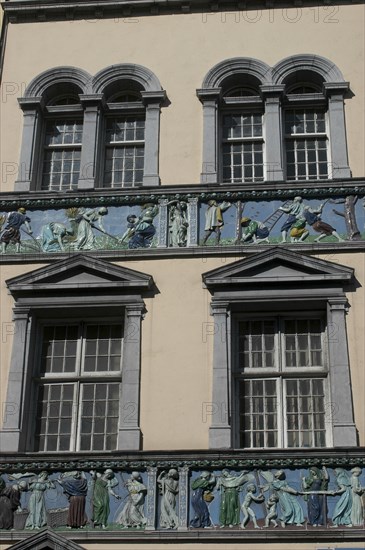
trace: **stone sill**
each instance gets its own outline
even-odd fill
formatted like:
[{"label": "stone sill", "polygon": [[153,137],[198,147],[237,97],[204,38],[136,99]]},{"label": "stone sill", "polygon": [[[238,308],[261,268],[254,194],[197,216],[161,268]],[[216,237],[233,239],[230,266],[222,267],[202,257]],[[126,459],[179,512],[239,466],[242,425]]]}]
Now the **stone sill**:
[{"label": "stone sill", "polygon": [[[216,246],[212,245],[191,247],[180,247],[127,249],[118,251],[81,251],[82,254],[101,259],[112,261],[147,260],[181,258],[196,258],[202,260],[213,257],[228,258],[233,261],[280,245],[276,244],[253,244],[229,246]],[[365,240],[347,241],[342,243],[326,242],[313,244],[297,243],[287,243],[283,246],[285,250],[316,255],[323,254],[328,261],[335,261],[336,254],[365,252]],[[70,257],[70,253],[36,253],[0,254],[0,265],[43,263],[47,264]],[[72,256],[78,253],[73,251]]]}]

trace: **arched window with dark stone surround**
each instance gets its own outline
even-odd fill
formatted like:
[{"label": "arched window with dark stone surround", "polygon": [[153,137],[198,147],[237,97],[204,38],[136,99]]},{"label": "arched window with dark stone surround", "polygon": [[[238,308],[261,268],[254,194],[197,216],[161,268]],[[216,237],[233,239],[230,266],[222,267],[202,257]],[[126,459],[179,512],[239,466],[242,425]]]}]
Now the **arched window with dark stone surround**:
[{"label": "arched window with dark stone surround", "polygon": [[15,187],[15,191],[63,191],[98,188],[111,189],[126,187],[159,185],[159,135],[160,111],[166,95],[155,75],[143,66],[130,64],[120,64],[105,68],[93,77],[84,71],[73,67],[59,67],[46,71],[35,78],[26,89],[24,97],[18,100],[24,114],[24,122],[19,173]]}]

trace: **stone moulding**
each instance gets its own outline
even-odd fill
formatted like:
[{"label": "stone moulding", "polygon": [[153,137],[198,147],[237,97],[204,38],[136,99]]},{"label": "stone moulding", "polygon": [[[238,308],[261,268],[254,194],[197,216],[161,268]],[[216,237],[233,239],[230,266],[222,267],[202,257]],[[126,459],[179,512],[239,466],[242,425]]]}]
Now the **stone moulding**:
[{"label": "stone moulding", "polygon": [[66,208],[76,204],[87,207],[107,205],[137,205],[149,202],[156,202],[160,199],[177,200],[186,200],[195,198],[203,203],[211,199],[232,201],[237,200],[259,200],[274,199],[279,200],[292,198],[298,195],[308,198],[320,198],[330,196],[334,197],[354,194],[365,198],[365,179],[359,178],[350,180],[318,182],[306,182],[304,188],[300,185],[293,187],[292,183],[283,182],[279,184],[269,182],[257,185],[255,189],[245,189],[242,184],[218,185],[210,185],[206,186],[198,185],[160,186],[153,189],[131,188],[120,190],[98,190],[83,192],[78,191],[63,193],[38,192],[16,193],[0,193],[0,210],[10,210],[20,205],[30,208]]},{"label": "stone moulding", "polygon": [[[183,0],[134,0],[104,0],[101,4],[100,0],[87,0],[83,2],[50,0],[21,0],[14,2],[4,3],[3,8],[7,14],[11,23],[54,20],[68,20],[85,18],[95,20],[112,17],[125,18],[146,15],[153,15],[199,13],[207,11],[211,13],[230,12],[238,11],[243,12],[260,9],[262,11],[275,8],[288,8],[299,4],[294,0],[282,0],[274,3],[266,2],[257,2],[253,0],[244,3],[239,1],[223,0],[219,2],[208,0],[194,0],[194,2],[187,2]],[[341,0],[341,2],[333,2],[333,5],[356,4],[363,2],[360,0]],[[318,2],[310,0],[303,0],[299,7],[318,6]],[[319,3],[326,6],[326,0]]]},{"label": "stone moulding", "polygon": [[98,455],[91,456],[87,455],[66,453],[62,455],[49,455],[43,454],[39,456],[18,453],[16,457],[4,453],[0,453],[0,472],[11,471],[33,470],[54,469],[60,470],[81,469],[140,469],[145,470],[151,466],[162,468],[170,468],[186,466],[192,469],[197,468],[218,468],[222,467],[239,468],[305,468],[322,464],[328,467],[348,467],[359,466],[365,468],[365,447],[361,447],[350,450],[345,448],[306,450],[308,449],[264,451],[257,452],[240,450],[215,452],[210,451],[168,452],[108,453],[108,456]]}]

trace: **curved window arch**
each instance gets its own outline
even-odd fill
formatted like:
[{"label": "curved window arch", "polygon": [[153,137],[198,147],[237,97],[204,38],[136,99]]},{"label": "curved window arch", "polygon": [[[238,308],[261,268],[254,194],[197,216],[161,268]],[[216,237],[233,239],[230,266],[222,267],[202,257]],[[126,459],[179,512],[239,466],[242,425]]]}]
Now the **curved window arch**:
[{"label": "curved window arch", "polygon": [[161,105],[167,97],[156,76],[145,67],[132,64],[119,64],[103,69],[93,77],[84,71],[73,67],[58,67],[40,74],[28,85],[24,97],[18,100],[24,114],[24,124],[19,175],[14,188],[18,191],[38,190],[59,191],[98,188],[110,188],[139,185],[158,185],[159,122]]},{"label": "curved window arch", "polygon": [[[330,61],[320,56],[301,54],[283,59],[272,68],[261,61],[250,58],[233,58],[218,63],[207,73],[197,94],[203,105],[203,153],[201,179],[202,183],[258,183],[265,181],[336,179],[351,177],[347,152],[344,110],[344,97],[349,97],[349,84],[345,82],[341,71]],[[252,138],[251,143],[244,146],[244,140],[248,141]]]},{"label": "curved window arch", "polygon": [[285,85],[285,94],[283,104],[283,132],[285,147],[285,169],[286,179],[298,181],[302,180],[335,179],[351,177],[347,151],[344,109],[344,98],[349,94],[349,83],[345,81],[341,71],[329,60],[321,56],[301,54],[285,58],[273,67],[272,74],[274,84]]}]

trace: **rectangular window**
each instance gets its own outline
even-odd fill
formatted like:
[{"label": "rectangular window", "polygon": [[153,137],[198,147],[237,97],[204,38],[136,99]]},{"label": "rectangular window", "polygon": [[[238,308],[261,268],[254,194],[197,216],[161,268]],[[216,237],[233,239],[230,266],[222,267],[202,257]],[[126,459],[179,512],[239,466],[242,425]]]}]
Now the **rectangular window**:
[{"label": "rectangular window", "polygon": [[116,448],[119,416],[119,398],[122,362],[123,328],[121,324],[108,324],[77,323],[65,325],[49,325],[43,327],[42,342],[40,357],[40,370],[38,382],[38,399],[36,425],[35,450],[48,452],[67,451],[112,450]]},{"label": "rectangular window", "polygon": [[263,144],[262,115],[258,113],[253,114],[232,114],[223,116],[223,143],[222,147],[223,163],[223,182],[248,182],[263,181],[264,176],[263,169]]},{"label": "rectangular window", "polygon": [[296,318],[276,317],[261,319],[239,320],[237,324],[238,329],[237,354],[235,373],[239,422],[239,445],[246,448],[267,447],[322,447],[326,445],[325,407],[326,399],[326,355],[324,349],[324,324],[322,318]]},{"label": "rectangular window", "polygon": [[120,116],[117,118],[111,118],[107,119],[106,134],[106,148],[105,159],[104,182],[107,187],[116,188],[132,186],[143,183],[144,161],[145,118],[141,117]]},{"label": "rectangular window", "polygon": [[328,179],[328,166],[327,143],[325,112],[305,109],[307,110],[287,110],[285,113],[285,131],[286,153],[287,179],[292,180]]},{"label": "rectangular window", "polygon": [[61,191],[76,189],[80,172],[80,165],[83,125],[81,120],[49,120],[46,125],[45,146],[43,162],[42,190]]}]

